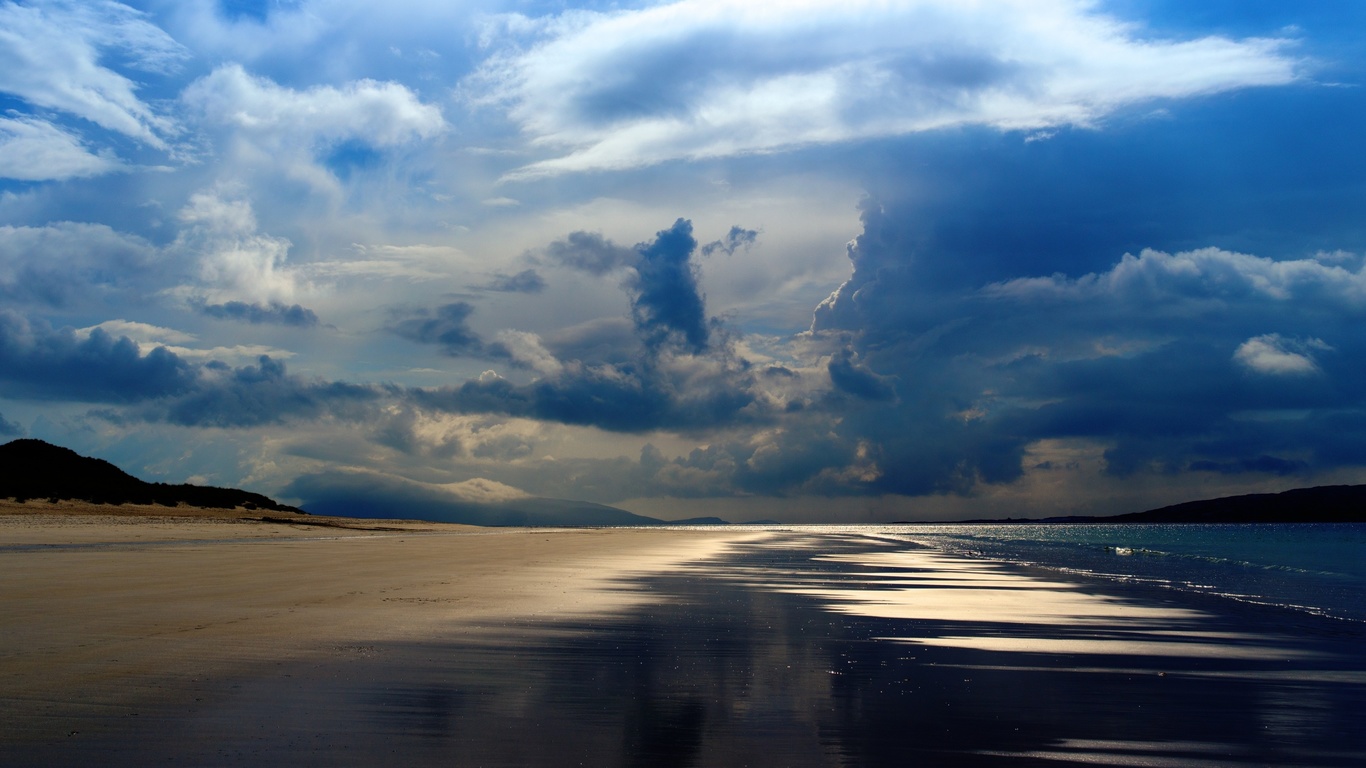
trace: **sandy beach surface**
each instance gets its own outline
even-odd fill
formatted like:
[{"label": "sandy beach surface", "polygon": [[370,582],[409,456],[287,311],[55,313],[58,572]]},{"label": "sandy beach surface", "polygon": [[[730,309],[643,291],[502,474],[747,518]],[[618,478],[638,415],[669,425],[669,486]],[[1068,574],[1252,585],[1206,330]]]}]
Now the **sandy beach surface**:
[{"label": "sandy beach surface", "polygon": [[221,699],[244,670],[279,669],[331,659],[359,660],[375,653],[376,644],[420,640],[442,631],[474,631],[515,618],[567,618],[622,610],[649,597],[628,587],[627,577],[637,571],[658,571],[684,561],[707,557],[729,542],[756,534],[635,530],[486,529],[468,526],[267,515],[280,522],[259,522],[260,512],[93,506],[74,502],[6,504],[0,504],[0,754],[44,764],[65,754],[76,765],[86,750],[68,748],[83,741],[99,742],[136,729],[134,718],[177,719]]},{"label": "sandy beach surface", "polygon": [[1143,765],[1148,766],[1359,765],[1366,756],[1366,646],[1357,625],[1081,580],[941,553],[848,530],[658,529],[491,529],[406,522],[284,518],[241,510],[230,515],[158,508],[92,508],[69,504],[7,505],[0,517],[0,765]]}]

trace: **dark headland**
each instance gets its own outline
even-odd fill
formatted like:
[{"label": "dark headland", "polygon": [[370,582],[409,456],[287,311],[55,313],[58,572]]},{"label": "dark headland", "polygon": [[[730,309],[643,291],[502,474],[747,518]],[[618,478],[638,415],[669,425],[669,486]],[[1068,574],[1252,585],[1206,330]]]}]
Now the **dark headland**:
[{"label": "dark headland", "polygon": [[112,505],[132,504],[174,507],[180,505],[211,509],[230,509],[241,508],[297,514],[304,514],[300,509],[279,503],[263,495],[237,489],[180,484],[149,483],[127,474],[107,461],[82,456],[69,449],[34,439],[19,439],[0,446],[0,498],[12,498],[19,502],[34,500],[61,501],[73,500]]},{"label": "dark headland", "polygon": [[1189,523],[1217,524],[1240,523],[1347,523],[1366,522],[1366,485],[1335,485],[1295,489],[1277,493],[1240,495],[1187,502],[1147,511],[1109,516],[1061,516],[1038,519],[1000,519],[964,521],[975,523],[1109,524],[1166,524]]}]

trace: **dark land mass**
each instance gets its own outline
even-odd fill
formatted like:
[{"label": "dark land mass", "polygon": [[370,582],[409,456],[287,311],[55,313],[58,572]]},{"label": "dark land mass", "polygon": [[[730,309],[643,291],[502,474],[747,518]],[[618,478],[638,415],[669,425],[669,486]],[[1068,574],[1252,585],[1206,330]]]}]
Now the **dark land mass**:
[{"label": "dark land mass", "polygon": [[296,514],[306,514],[300,509],[279,503],[266,496],[238,489],[180,484],[149,483],[127,474],[107,461],[82,456],[69,449],[34,439],[18,439],[0,446],[0,499],[12,498],[21,503],[30,500],[66,501],[73,500],[112,505],[135,504],[174,507],[180,505],[211,509],[234,509],[238,507]]},{"label": "dark land mass", "polygon": [[[723,525],[727,522],[716,517],[667,522],[606,505],[562,499],[530,497],[496,501],[467,501],[428,487],[371,474],[334,472],[300,478],[290,488],[290,492],[305,500],[301,508],[285,505],[263,495],[237,489],[179,484],[147,483],[104,460],[81,456],[72,450],[35,439],[20,439],[0,446],[0,499],[56,501],[78,500],[95,504],[185,506],[209,509],[246,509],[302,515],[435,522],[487,526],[582,526]],[[262,518],[269,522],[280,522],[279,518]]]},{"label": "dark land mass", "polygon": [[1114,524],[1123,523],[1173,524],[1178,523],[1347,523],[1366,522],[1366,485],[1338,485],[1295,489],[1273,494],[1251,494],[1187,502],[1142,512],[1108,516],[1065,516],[1036,519],[973,520],[964,522],[982,523]]}]

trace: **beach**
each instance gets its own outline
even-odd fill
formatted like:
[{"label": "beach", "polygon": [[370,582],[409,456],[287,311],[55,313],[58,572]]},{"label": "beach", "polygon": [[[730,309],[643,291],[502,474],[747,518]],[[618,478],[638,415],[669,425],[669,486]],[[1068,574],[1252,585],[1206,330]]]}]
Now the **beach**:
[{"label": "beach", "polygon": [[1366,757],[1366,662],[1360,624],[1137,585],[1114,584],[949,553],[857,528],[490,529],[388,521],[258,520],[263,516],[51,509],[32,504],[0,514],[0,763],[7,765],[637,765],[1357,765]]}]

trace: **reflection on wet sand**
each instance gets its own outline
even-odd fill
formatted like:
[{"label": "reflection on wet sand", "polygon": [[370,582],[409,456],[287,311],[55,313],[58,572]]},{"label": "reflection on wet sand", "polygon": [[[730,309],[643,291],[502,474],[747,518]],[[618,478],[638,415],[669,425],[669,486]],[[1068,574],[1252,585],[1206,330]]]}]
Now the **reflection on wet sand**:
[{"label": "reflection on wet sand", "polygon": [[1366,756],[1366,671],[1360,627],[1299,615],[1293,628],[1277,624],[1284,614],[1261,608],[1066,581],[861,536],[793,533],[752,540],[704,561],[631,579],[629,589],[653,598],[613,614],[451,625],[444,637],[333,652],[307,665],[253,670],[197,717],[169,720],[101,747],[106,764],[157,764],[172,758],[198,765],[305,763],[335,765],[966,766],[1107,764],[1160,766],[1359,765]]},{"label": "reflection on wet sand", "polygon": [[1293,646],[1286,637],[1245,631],[1213,631],[1208,628],[1214,617],[1205,612],[1086,590],[1082,583],[1051,580],[1008,568],[1003,564],[948,555],[924,549],[830,555],[817,559],[879,569],[859,572],[843,586],[788,586],[787,591],[819,598],[830,610],[874,617],[954,623],[967,619],[969,626],[993,625],[990,634],[951,634],[928,637],[889,638],[911,643],[963,647],[994,651],[1170,657],[1202,656],[1229,659],[1281,659],[1311,655],[1315,652]]}]

